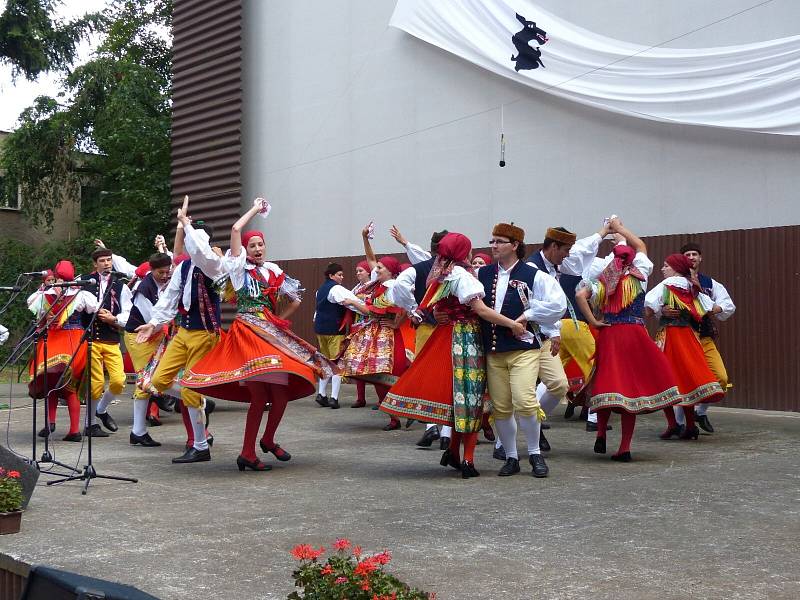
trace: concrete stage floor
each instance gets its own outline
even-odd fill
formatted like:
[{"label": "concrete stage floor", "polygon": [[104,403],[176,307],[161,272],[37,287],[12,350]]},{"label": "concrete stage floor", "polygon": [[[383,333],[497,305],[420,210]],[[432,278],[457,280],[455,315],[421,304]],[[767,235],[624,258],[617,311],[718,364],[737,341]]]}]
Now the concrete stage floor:
[{"label": "concrete stage floor", "polygon": [[[109,409],[121,431],[94,444],[97,472],[139,477],[138,485],[96,479],[83,497],[80,482],[45,488],[49,476],[42,476],[18,535],[0,536],[0,551],[28,563],[43,564],[131,584],[167,600],[285,598],[293,589],[291,547],[302,542],[328,546],[342,535],[372,551],[392,550],[390,570],[417,587],[437,592],[437,598],[650,599],[800,599],[800,470],[798,466],[800,415],[715,408],[709,414],[718,432],[694,442],[662,442],[656,437],[666,423],[660,414],[640,418],[633,442],[634,463],[620,465],[592,452],[593,437],[580,422],[566,422],[559,407],[547,435],[554,449],[549,454],[550,478],[534,479],[526,462],[519,476],[498,479],[499,462],[491,458],[492,444],[479,444],[475,463],[483,476],[466,481],[438,465],[440,451],[416,449],[423,425],[388,433],[380,430],[387,417],[368,409],[350,410],[353,386],[345,386],[341,410],[320,409],[310,397],[290,404],[277,439],[294,456],[288,464],[266,459],[276,467],[268,473],[238,472],[235,461],[240,445],[246,406],[220,401],[210,424],[216,439],[210,464],[172,465],[169,459],[180,454],[184,434],[179,415],[166,415],[166,425],[150,431],[164,446],[152,450],[128,445],[132,401],[127,398]],[[1,441],[26,454],[30,452],[30,408],[0,412],[3,423],[10,415],[10,434]],[[67,409],[59,409],[56,458],[75,463],[81,445],[62,442]],[[608,447],[613,452],[619,439],[619,421],[615,416]]]}]

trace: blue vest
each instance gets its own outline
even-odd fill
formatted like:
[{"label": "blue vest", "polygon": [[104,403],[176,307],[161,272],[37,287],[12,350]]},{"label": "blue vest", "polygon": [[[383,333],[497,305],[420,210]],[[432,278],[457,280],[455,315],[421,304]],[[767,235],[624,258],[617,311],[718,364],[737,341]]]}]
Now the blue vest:
[{"label": "blue vest", "polygon": [[157,303],[159,295],[158,285],[150,272],[140,283],[133,294],[132,299],[133,305],[127,322],[125,327],[125,331],[131,333],[135,332],[136,328],[147,323],[136,304],[135,303],[136,298],[140,296],[147,298],[153,306]]},{"label": "blue vest", "polygon": [[[540,348],[538,342],[526,343],[514,337],[510,329],[481,320],[481,329],[485,352],[503,352],[536,349]],[[498,273],[497,263],[481,267],[478,271],[478,279],[483,284],[485,293],[484,301],[487,306],[494,309],[497,277]],[[501,307],[501,314],[513,320],[519,317],[524,312],[525,308],[517,290],[509,285]],[[525,283],[532,291],[537,269],[519,261],[511,271],[509,281],[517,280]],[[528,330],[533,331],[529,323]]]},{"label": "blue vest", "polygon": [[329,278],[316,292],[316,311],[314,319],[314,330],[317,335],[336,335],[341,334],[340,327],[341,322],[345,315],[347,308],[336,303],[329,302],[327,298],[330,290],[338,284]]},{"label": "blue vest", "polygon": [[[567,298],[568,303],[575,309],[575,316],[577,320],[587,322],[581,311],[574,308],[577,306],[576,299],[576,289],[582,280],[582,277],[567,274],[559,272],[557,279]],[[531,262],[537,265],[545,274],[549,274],[541,253],[537,251],[528,258],[527,262]],[[568,319],[572,318],[568,308],[562,318]]]},{"label": "blue vest", "polygon": [[[703,318],[699,327],[699,337],[707,337],[715,340],[718,336],[718,332],[715,321],[710,313],[707,313]],[[713,292],[713,281],[711,277],[703,274],[698,274],[698,277],[702,292],[711,297]]]},{"label": "blue vest", "polygon": [[[201,330],[214,331],[214,323],[220,326],[220,299],[211,279],[204,274],[199,268],[194,268],[191,283],[191,305],[187,313],[180,316],[180,326],[188,330]],[[203,285],[208,295],[211,306],[206,308],[207,314],[201,316],[198,289],[198,285]],[[182,302],[184,288],[187,284],[187,278],[191,262],[187,260],[181,264],[181,284],[179,294],[179,303]],[[205,316],[205,324],[202,320]]]},{"label": "blue vest", "polygon": [[[107,324],[96,318],[94,324],[94,329],[92,339],[96,341],[112,343],[120,343],[120,332],[115,326]],[[110,311],[115,316],[121,312],[121,303],[123,283],[117,280],[112,280],[111,286],[111,290],[103,303],[99,308],[104,308]],[[92,278],[99,282],[94,286],[83,288],[88,292],[93,293],[98,300],[102,299],[100,292],[100,274],[95,272],[81,278],[81,279]],[[82,321],[84,328],[88,327],[89,323],[92,319],[92,315],[82,311]]]},{"label": "blue vest", "polygon": [[635,324],[644,326],[644,307],[645,293],[641,292],[629,306],[624,308],[618,313],[604,313],[603,319],[605,323],[612,325],[617,324]]},{"label": "blue vest", "polygon": [[[435,256],[429,259],[413,265],[416,273],[414,295],[417,305],[421,303],[427,291],[427,279],[437,258]],[[421,311],[423,316],[423,322],[434,325],[437,323],[435,319],[430,311]]]}]

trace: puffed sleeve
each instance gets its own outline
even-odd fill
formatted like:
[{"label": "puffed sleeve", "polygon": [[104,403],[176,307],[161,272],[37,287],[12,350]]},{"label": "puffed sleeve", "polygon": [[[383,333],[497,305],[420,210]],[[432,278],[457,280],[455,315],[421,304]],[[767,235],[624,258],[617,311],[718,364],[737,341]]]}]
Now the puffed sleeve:
[{"label": "puffed sleeve", "polygon": [[461,267],[455,267],[451,273],[452,281],[452,294],[458,299],[461,304],[466,305],[476,298],[483,298],[485,295],[484,287],[478,279]]}]

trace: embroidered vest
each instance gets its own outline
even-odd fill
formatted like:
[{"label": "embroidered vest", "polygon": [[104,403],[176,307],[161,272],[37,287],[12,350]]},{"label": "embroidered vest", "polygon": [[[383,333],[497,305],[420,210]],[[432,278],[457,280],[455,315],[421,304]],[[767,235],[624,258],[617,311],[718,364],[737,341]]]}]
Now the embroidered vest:
[{"label": "embroidered vest", "polygon": [[[509,281],[509,285],[501,307],[501,314],[513,320],[519,317],[526,310],[520,295],[521,283],[532,291],[537,269],[519,261],[511,271]],[[537,349],[540,347],[538,342],[527,343],[514,337],[510,329],[481,320],[481,329],[485,352],[502,352]],[[492,309],[495,305],[498,265],[492,264],[479,268],[478,273],[478,279],[483,284],[485,293],[484,303]],[[520,282],[517,287],[511,286],[512,281]],[[532,325],[528,324],[529,331],[534,332]]]},{"label": "embroidered vest", "polygon": [[[188,330],[195,330],[218,331],[220,321],[220,298],[211,279],[204,274],[199,268],[195,267],[192,274],[191,282],[187,281],[191,262],[187,260],[181,264],[181,282],[179,297],[180,326]],[[184,288],[187,284],[191,286],[191,306],[187,308],[182,305]]]},{"label": "embroidered vest", "polygon": [[[120,333],[116,326],[107,324],[96,318],[94,324],[93,340],[101,342],[116,343],[120,343]],[[120,281],[112,280],[110,284],[111,289],[105,300],[99,308],[104,308],[116,316],[121,312],[121,307],[122,289],[124,284]],[[94,278],[98,283],[93,286],[83,288],[90,293],[93,293],[98,300],[102,299],[100,292],[100,283],[101,277],[99,273],[95,272],[85,276],[80,279]],[[93,315],[83,312],[81,318],[84,329],[88,327]]]},{"label": "embroidered vest", "polygon": [[[576,307],[576,289],[583,277],[557,272],[557,279],[567,298],[568,304],[568,308],[563,316],[564,320],[573,318],[569,310],[569,306]],[[527,262],[532,262],[547,275],[549,273],[541,253],[537,251],[528,258]],[[575,319],[586,322],[585,318],[580,310],[574,310],[574,315]]]}]

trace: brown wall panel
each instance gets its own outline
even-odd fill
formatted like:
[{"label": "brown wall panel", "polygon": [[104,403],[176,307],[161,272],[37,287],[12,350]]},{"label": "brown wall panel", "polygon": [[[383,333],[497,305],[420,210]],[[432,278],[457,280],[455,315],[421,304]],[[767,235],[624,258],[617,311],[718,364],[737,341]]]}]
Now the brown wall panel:
[{"label": "brown wall panel", "polygon": [[[726,286],[738,310],[729,321],[720,323],[719,348],[734,386],[725,401],[726,406],[791,411],[800,411],[797,391],[800,387],[800,373],[797,362],[800,333],[800,322],[794,314],[800,288],[800,226],[704,233],[695,235],[668,235],[645,238],[649,254],[655,265],[651,286],[663,279],[659,271],[665,257],[689,241],[700,243],[704,256],[703,271]],[[314,293],[323,281],[323,273],[330,259],[343,264],[346,276],[345,286],[355,286],[354,269],[363,256],[281,261],[277,262],[291,275],[299,279],[307,289],[303,305],[293,318],[295,331],[309,341],[315,342],[311,320],[314,309]],[[405,255],[394,255],[405,262]],[[531,253],[538,246],[530,246]]]}]

